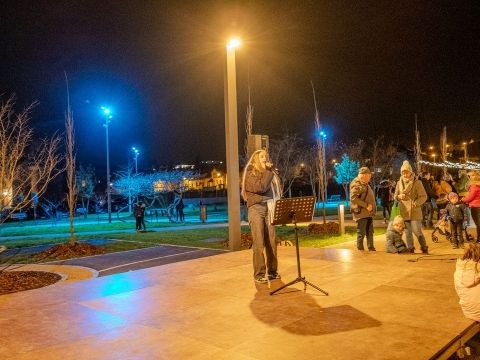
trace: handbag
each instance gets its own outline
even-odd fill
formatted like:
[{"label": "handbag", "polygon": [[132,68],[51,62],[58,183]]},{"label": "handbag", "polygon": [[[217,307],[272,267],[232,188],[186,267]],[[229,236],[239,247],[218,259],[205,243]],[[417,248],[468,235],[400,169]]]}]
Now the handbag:
[{"label": "handbag", "polygon": [[393,203],[390,214],[390,221],[393,221],[396,216],[400,215],[400,206],[399,201],[394,201],[394,205]]}]

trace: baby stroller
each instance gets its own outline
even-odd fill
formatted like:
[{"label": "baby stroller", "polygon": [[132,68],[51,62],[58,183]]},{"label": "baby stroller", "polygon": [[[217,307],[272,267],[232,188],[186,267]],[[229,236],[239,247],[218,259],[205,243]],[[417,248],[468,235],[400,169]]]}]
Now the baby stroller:
[{"label": "baby stroller", "polygon": [[443,236],[445,236],[448,241],[450,241],[450,237],[451,235],[449,229],[449,227],[448,214],[446,209],[441,209],[439,212],[439,216],[437,221],[434,225],[434,229],[432,233],[432,241],[436,243],[440,240],[436,234],[438,233]]},{"label": "baby stroller", "polygon": [[[432,233],[432,241],[436,243],[439,241],[438,236],[436,235],[437,231],[440,235],[446,236],[447,241],[451,241],[450,225],[449,221],[449,217],[446,209],[441,209],[439,213],[439,218],[434,225],[434,229]],[[463,228],[464,233],[464,237],[465,241],[472,241],[473,237],[467,232],[467,227],[465,222]]]}]

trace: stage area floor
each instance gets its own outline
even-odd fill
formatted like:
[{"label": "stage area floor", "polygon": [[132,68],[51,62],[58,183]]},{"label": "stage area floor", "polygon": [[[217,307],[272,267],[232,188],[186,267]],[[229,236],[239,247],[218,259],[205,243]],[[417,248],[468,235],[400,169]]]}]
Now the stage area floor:
[{"label": "stage area floor", "polygon": [[453,285],[454,258],[461,254],[458,250],[453,253],[445,241],[431,245],[433,256],[386,254],[383,250],[384,237],[376,238],[377,252],[362,252],[349,248],[300,248],[302,272],[308,281],[329,292],[328,297],[310,286],[305,293],[300,283],[270,297],[270,291],[297,277],[295,247],[279,247],[279,270],[283,279],[271,282],[271,290],[266,284],[256,285],[252,280],[251,251],[228,253],[136,271],[70,283],[65,282],[41,289],[0,296],[0,359],[11,359],[263,359],[427,359],[474,322],[463,317]]}]

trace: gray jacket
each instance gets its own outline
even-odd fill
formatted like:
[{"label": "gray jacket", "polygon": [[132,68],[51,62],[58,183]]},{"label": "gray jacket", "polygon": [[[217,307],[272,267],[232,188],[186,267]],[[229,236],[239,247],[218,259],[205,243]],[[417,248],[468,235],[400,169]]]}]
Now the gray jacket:
[{"label": "gray jacket", "polygon": [[[357,176],[350,184],[350,206],[353,217],[355,221],[360,219],[369,217],[373,217],[376,212],[376,202],[374,193],[372,189],[369,184],[363,184]],[[372,211],[368,212],[367,207],[370,203],[372,206]]]},{"label": "gray jacket", "polygon": [[386,252],[389,253],[403,253],[407,251],[407,247],[402,239],[402,235],[399,233],[393,228],[392,223],[390,223],[386,234]]}]

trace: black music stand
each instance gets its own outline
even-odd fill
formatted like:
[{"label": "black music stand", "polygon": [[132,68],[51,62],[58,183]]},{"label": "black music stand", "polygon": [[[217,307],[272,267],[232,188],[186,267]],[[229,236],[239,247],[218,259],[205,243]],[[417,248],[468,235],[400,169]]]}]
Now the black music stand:
[{"label": "black music stand", "polygon": [[294,224],[296,245],[297,268],[298,272],[298,277],[294,280],[269,293],[270,296],[285,288],[298,282],[304,282],[304,291],[306,291],[307,284],[328,296],[328,292],[316,286],[308,281],[301,274],[300,259],[299,252],[298,231],[297,222],[307,222],[312,221],[313,214],[315,203],[315,196],[308,196],[304,197],[289,198],[277,200],[275,204],[274,215],[272,225],[287,224],[291,223]]}]

